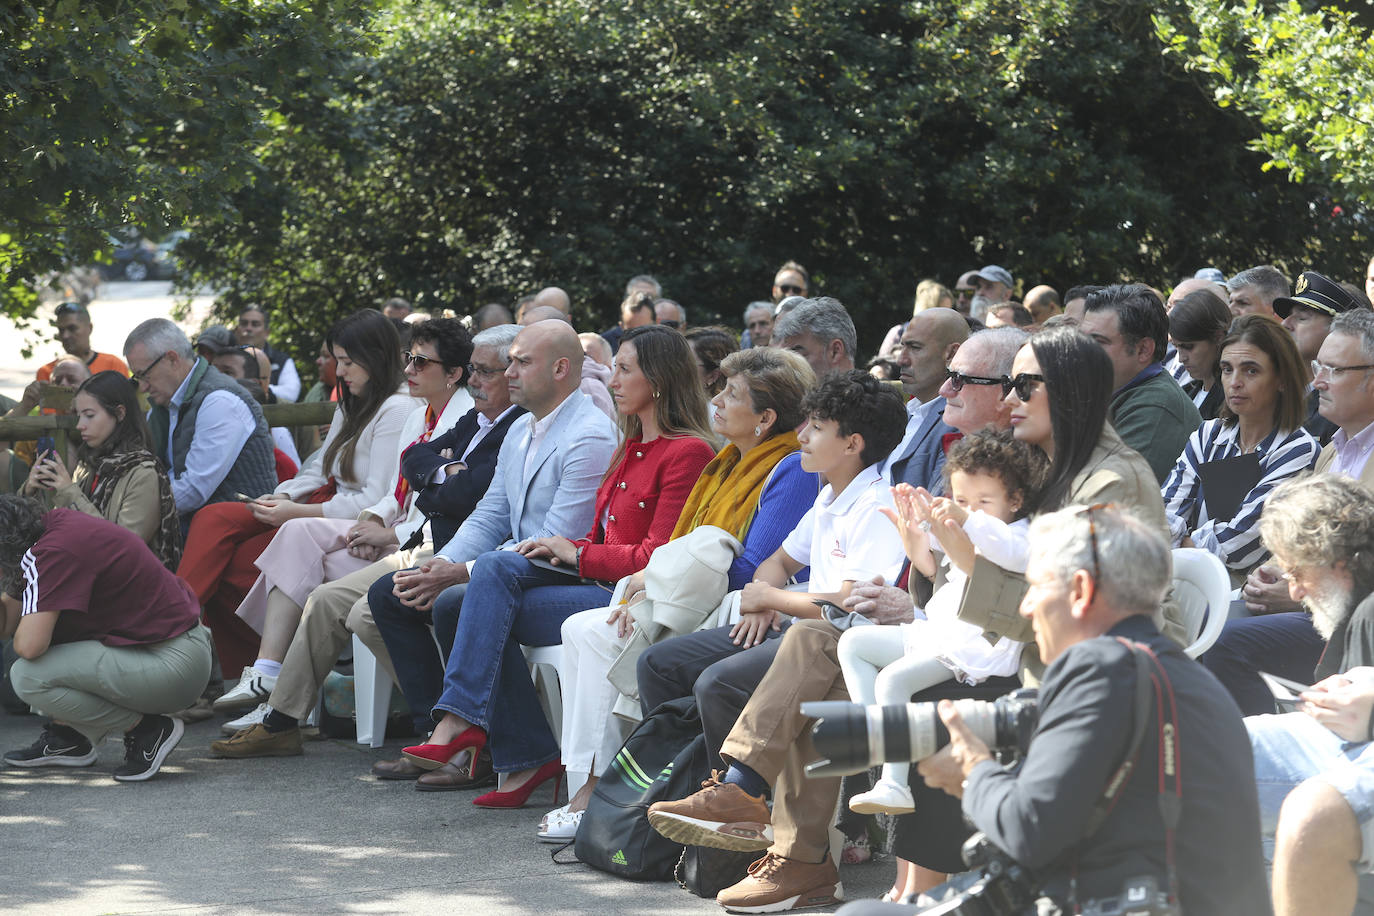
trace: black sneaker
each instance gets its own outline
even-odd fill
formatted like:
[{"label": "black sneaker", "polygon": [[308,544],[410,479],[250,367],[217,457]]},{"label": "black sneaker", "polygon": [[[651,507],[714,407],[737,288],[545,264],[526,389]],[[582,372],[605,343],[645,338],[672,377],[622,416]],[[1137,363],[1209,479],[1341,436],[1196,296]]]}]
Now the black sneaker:
[{"label": "black sneaker", "polygon": [[126,750],[125,761],[113,774],[115,780],[127,782],[147,780],[157,773],[168,754],[180,741],[184,733],[184,724],[181,720],[163,715],[145,715],[136,727],[124,736]]},{"label": "black sneaker", "polygon": [[83,767],[95,764],[98,755],[91,743],[77,731],[65,725],[49,723],[37,740],[27,748],[6,753],[3,757],[5,764],[21,767]]}]

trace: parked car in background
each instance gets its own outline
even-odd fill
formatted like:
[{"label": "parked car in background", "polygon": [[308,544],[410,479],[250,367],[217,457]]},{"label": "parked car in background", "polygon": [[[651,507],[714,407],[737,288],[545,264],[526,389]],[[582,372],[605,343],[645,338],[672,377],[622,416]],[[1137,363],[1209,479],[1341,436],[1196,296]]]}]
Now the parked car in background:
[{"label": "parked car in background", "polygon": [[173,253],[176,246],[187,234],[183,229],[170,233],[162,243],[155,243],[135,230],[129,229],[110,236],[112,262],[101,266],[102,275],[108,280],[124,280],[135,281],[172,279],[178,273]]}]

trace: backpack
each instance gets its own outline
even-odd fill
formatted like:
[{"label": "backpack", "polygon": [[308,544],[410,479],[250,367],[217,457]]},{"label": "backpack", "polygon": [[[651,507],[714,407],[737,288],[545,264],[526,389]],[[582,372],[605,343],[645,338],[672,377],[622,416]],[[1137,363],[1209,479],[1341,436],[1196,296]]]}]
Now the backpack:
[{"label": "backpack", "polygon": [[660,705],[641,721],[599,780],[580,823],[574,842],[574,851],[579,861],[620,877],[641,880],[667,880],[671,878],[684,848],[657,833],[647,821],[647,808],[655,802],[681,799],[696,791],[707,771],[707,747],[694,697],[684,697]]}]

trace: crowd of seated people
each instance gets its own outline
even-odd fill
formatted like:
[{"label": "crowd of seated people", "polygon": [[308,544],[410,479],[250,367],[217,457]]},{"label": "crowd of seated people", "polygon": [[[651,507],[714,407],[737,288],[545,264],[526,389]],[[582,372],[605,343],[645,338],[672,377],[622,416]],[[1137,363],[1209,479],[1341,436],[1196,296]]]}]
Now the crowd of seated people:
[{"label": "crowd of seated people", "polygon": [[[60,309],[69,359],[43,368],[71,386],[80,442],[71,455],[37,452],[16,496],[0,498],[5,633],[23,658],[13,682],[46,721],[37,743],[4,756],[13,767],[89,766],[103,737],[122,731],[130,755],[116,779],[149,779],[185,733],[181,718],[218,669],[240,677],[214,705],[229,718],[211,752],[225,758],[296,755],[325,680],[356,634],[400,689],[420,738],[371,774],[433,792],[492,787],[474,805],[517,808],[567,775],[571,797],[539,822],[539,840],[572,840],[603,774],[638,721],[673,699],[694,698],[712,769],[701,791],[653,806],[648,823],[676,842],[757,851],[761,858],[717,899],[727,908],[766,913],[837,902],[841,866],[883,841],[898,865],[886,901],[911,901],[963,869],[964,809],[946,782],[897,763],[847,782],[804,775],[815,753],[800,702],[853,698],[864,703],[995,697],[1048,676],[1038,637],[1022,615],[1031,525],[1071,507],[1114,506],[1168,546],[1209,553],[1231,578],[1231,618],[1200,661],[1228,694],[1226,715],[1262,716],[1276,711],[1265,671],[1310,685],[1295,715],[1249,720],[1277,912],[1350,910],[1357,876],[1374,867],[1363,745],[1370,737],[1367,549],[1359,548],[1374,510],[1374,311],[1353,291],[1313,270],[1290,282],[1272,266],[1181,279],[1168,297],[1144,284],[1080,285],[1064,293],[1038,286],[1017,303],[1014,275],[996,264],[965,272],[951,289],[929,280],[885,344],[883,380],[862,369],[856,325],[842,302],[816,293],[811,274],[791,260],[775,272],[771,300],[749,303],[741,331],[687,325],[687,311],[646,274],[628,282],[616,327],[578,335],[572,298],[557,286],[470,320],[361,309],[328,330],[309,400],[338,403],[327,433],[284,480],[261,404],[302,394],[294,361],[269,345],[267,312],[245,307],[230,344],[204,334],[202,353],[171,320],[150,319],[129,333],[122,367],[90,373],[89,315]],[[561,646],[562,734],[547,722],[522,647]],[[140,652],[139,678],[91,686],[80,668]],[[71,575],[70,538],[110,538],[113,559]],[[1197,635],[1167,592],[1153,614],[1163,636],[1184,645]],[[692,614],[655,615],[668,582],[693,582]],[[109,589],[137,589],[149,599],[96,607]],[[893,816],[885,842],[867,815]],[[1313,853],[1319,827],[1331,857]],[[846,848],[831,848],[837,818]]]}]

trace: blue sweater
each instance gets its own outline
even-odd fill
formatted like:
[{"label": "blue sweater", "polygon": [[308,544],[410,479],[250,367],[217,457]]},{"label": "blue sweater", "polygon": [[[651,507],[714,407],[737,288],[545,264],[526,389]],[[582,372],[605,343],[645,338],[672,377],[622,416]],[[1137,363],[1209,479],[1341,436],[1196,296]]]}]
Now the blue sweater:
[{"label": "blue sweater", "polygon": [[[800,452],[793,452],[782,459],[760,497],[758,510],[745,538],[743,551],[732,563],[728,572],[730,590],[738,590],[752,580],[759,565],[776,551],[814,503],[821,487],[818,475],[802,470]],[[796,575],[799,582],[807,579],[808,571],[804,569]]]}]

